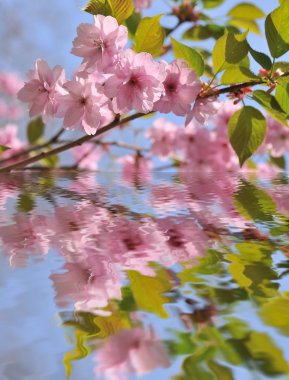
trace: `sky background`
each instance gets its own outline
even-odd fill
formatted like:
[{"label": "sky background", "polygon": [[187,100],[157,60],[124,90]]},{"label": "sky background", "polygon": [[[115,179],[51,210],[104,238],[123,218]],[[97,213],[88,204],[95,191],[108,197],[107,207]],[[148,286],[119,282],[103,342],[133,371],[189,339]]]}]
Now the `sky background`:
[{"label": "sky background", "polygon": [[[51,65],[62,64],[67,70],[68,74],[72,73],[79,63],[79,58],[72,56],[70,53],[72,42],[76,34],[76,29],[79,23],[84,22],[91,22],[91,16],[79,9],[85,4],[85,0],[51,0],[47,1],[41,0],[37,1],[25,0],[1,0],[0,5],[1,22],[0,29],[1,52],[0,63],[0,69],[16,71],[24,76],[29,68],[33,65],[35,59],[40,58],[46,59]],[[235,0],[226,0],[222,6],[207,12],[214,17],[219,17],[225,15],[227,11],[241,1]],[[169,9],[165,0],[154,0],[153,5],[145,14],[150,15],[154,15],[160,13],[166,13]],[[278,6],[278,0],[265,0],[263,1],[249,1],[263,9],[266,14]],[[262,51],[267,51],[266,39],[252,34],[249,39],[256,48]],[[214,40],[205,41],[205,46],[210,49],[213,46]],[[163,21],[166,25],[175,21],[171,18]],[[186,23],[180,31],[188,26]],[[196,46],[195,42],[190,44]],[[264,22],[262,19],[261,26]]]}]

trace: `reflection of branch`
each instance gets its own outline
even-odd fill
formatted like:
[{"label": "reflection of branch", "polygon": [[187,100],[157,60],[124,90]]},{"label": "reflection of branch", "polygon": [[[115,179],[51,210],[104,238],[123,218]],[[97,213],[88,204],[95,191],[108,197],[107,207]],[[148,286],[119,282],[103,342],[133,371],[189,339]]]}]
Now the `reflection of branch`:
[{"label": "reflection of branch", "polygon": [[2,164],[29,154],[30,153],[35,151],[40,150],[47,147],[52,144],[60,143],[58,139],[65,131],[63,128],[60,131],[49,140],[46,142],[42,144],[36,145],[29,148],[4,159],[0,160],[0,165]]},{"label": "reflection of branch", "polygon": [[127,123],[131,121],[139,118],[145,115],[141,113],[137,113],[120,120],[118,118],[108,125],[99,129],[95,135],[86,135],[70,143],[65,144],[48,152],[43,152],[35,156],[18,163],[2,168],[0,168],[0,172],[5,172],[18,169],[21,169],[35,162],[37,162],[43,159],[63,152],[69,149],[77,146],[89,141],[94,138],[116,127]]}]

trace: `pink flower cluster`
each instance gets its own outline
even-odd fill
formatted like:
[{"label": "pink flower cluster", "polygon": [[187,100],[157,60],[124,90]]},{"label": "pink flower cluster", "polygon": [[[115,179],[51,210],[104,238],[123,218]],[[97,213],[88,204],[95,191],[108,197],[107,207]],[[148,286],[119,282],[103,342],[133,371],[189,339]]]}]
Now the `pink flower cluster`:
[{"label": "pink flower cluster", "polygon": [[28,74],[28,81],[19,92],[18,97],[24,102],[28,103],[30,116],[43,115],[44,119],[52,117],[63,117],[63,126],[68,129],[80,128],[90,135],[95,134],[98,129],[114,120],[116,114],[124,114],[133,110],[143,113],[154,111],[165,113],[173,112],[177,115],[185,116],[191,112],[193,104],[201,88],[201,83],[198,79],[194,70],[190,69],[184,61],[178,60],[170,64],[154,61],[151,55],[147,53],[137,53],[130,49],[125,49],[128,39],[128,32],[126,27],[118,25],[114,17],[98,15],[94,17],[94,24],[81,24],[77,30],[77,36],[73,42],[72,53],[82,58],[82,63],[71,80],[66,80],[64,70],[59,66],[51,69],[44,60],[36,60],[35,69]]},{"label": "pink flower cluster", "polygon": [[23,111],[16,100],[16,95],[17,93],[23,85],[23,83],[19,76],[13,73],[7,72],[0,72],[0,115],[1,121],[10,122],[21,117]]}]

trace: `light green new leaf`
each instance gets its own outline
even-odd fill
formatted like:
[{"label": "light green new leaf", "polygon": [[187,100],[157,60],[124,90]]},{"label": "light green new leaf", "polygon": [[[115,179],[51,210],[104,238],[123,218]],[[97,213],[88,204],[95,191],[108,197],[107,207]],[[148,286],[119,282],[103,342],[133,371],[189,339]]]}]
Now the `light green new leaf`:
[{"label": "light green new leaf", "polygon": [[146,52],[151,54],[155,57],[160,55],[163,51],[163,46],[166,35],[165,31],[160,24],[160,20],[163,15],[158,15],[153,17],[146,17],[141,20],[136,31],[135,38],[135,43],[134,48],[136,52]]},{"label": "light green new leaf", "polygon": [[90,0],[87,5],[83,9],[83,10],[94,15],[100,14],[106,16],[110,15],[117,19],[118,23],[121,24],[128,18],[130,17],[134,9],[134,5],[133,0]]},{"label": "light green new leaf", "polygon": [[266,121],[264,117],[261,112],[254,108],[250,106],[246,106],[234,113],[229,122],[228,127],[228,133],[230,142],[233,148],[238,156],[241,167],[247,159],[255,152],[262,143],[264,139],[266,132]]},{"label": "light green new leaf", "polygon": [[119,24],[121,24],[128,18],[132,15],[134,9],[134,5],[133,0],[107,0],[109,3],[112,10],[112,16],[116,18]]},{"label": "light green new leaf", "polygon": [[41,117],[39,117],[35,119],[31,121],[30,121],[27,127],[27,134],[28,140],[30,144],[34,144],[42,137],[44,132],[45,126]]},{"label": "light green new leaf", "polygon": [[236,18],[247,20],[253,20],[265,17],[264,13],[261,9],[254,5],[249,3],[240,3],[232,8],[227,14],[229,16]]},{"label": "light green new leaf", "polygon": [[250,47],[249,46],[249,51],[251,55],[256,62],[260,64],[261,67],[267,69],[265,70],[270,70],[272,67],[272,63],[270,58],[265,54],[257,51]]},{"label": "light green new leaf", "polygon": [[276,120],[283,124],[283,125],[288,126],[286,117],[287,117],[286,113],[284,112],[274,96],[262,90],[257,90],[253,92],[253,99],[265,109],[268,113],[271,116]]},{"label": "light green new leaf", "polygon": [[247,33],[241,34],[234,34],[226,31],[222,37],[218,39],[213,49],[212,57],[213,59],[213,67],[216,73],[217,73],[225,69],[230,65],[237,64],[245,58],[248,54],[249,46],[246,39]]},{"label": "light green new leaf", "polygon": [[222,4],[225,0],[202,0],[204,8],[210,9],[213,8],[217,7]]},{"label": "light green new leaf", "polygon": [[96,15],[100,14],[105,16],[112,15],[112,10],[108,1],[106,0],[89,0],[89,1],[86,6],[81,9],[91,14]]},{"label": "light green new leaf", "polygon": [[235,27],[245,29],[243,30],[248,30],[253,33],[260,35],[261,33],[260,29],[256,21],[252,20],[242,19],[237,18],[233,18],[229,20],[229,24]]},{"label": "light green new leaf", "polygon": [[189,67],[193,68],[199,77],[200,76],[204,73],[204,62],[202,57],[196,50],[181,43],[171,37],[174,55],[176,59],[182,59],[186,61]]},{"label": "light green new leaf", "polygon": [[267,16],[265,23],[265,30],[267,41],[272,57],[277,58],[285,54],[289,49],[289,30],[288,26],[289,14],[289,1],[284,1],[281,5]]},{"label": "light green new leaf", "polygon": [[224,84],[229,84],[245,82],[259,80],[260,78],[253,73],[248,67],[240,66],[232,66],[230,67],[224,71],[224,73],[221,78],[221,83]]}]

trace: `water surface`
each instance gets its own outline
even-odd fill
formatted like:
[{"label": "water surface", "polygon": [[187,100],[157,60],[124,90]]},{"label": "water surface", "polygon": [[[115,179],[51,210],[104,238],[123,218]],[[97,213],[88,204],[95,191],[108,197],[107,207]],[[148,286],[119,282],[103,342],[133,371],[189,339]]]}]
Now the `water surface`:
[{"label": "water surface", "polygon": [[129,181],[115,174],[26,172],[0,176],[0,286],[1,292],[0,315],[0,380],[9,380],[155,379],[200,380],[289,379],[289,248],[288,244],[289,202],[289,179],[284,173],[277,178],[229,177],[222,174],[207,175],[198,173],[164,174],[157,173],[150,179],[135,178]]}]

